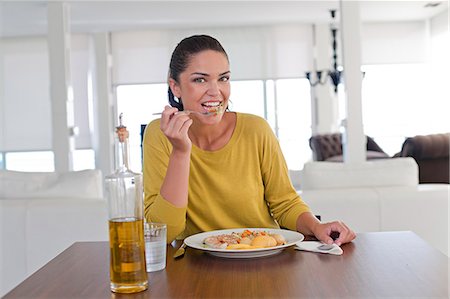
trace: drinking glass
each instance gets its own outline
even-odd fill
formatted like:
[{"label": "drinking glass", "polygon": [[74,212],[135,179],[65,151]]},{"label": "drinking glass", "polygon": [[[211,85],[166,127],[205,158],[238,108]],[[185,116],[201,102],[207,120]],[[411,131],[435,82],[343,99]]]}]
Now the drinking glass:
[{"label": "drinking glass", "polygon": [[165,268],[166,264],[166,255],[167,233],[167,228],[166,224],[162,223],[157,223],[151,222],[144,224],[145,253],[146,259],[147,272],[159,271]]}]

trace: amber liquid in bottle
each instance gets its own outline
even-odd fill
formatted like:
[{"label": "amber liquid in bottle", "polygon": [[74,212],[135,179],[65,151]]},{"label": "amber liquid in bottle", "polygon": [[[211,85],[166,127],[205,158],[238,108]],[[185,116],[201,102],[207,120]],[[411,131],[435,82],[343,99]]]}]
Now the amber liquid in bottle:
[{"label": "amber liquid in bottle", "polygon": [[148,284],[147,279],[147,273],[145,267],[145,247],[143,229],[143,220],[132,218],[119,218],[109,220],[110,252],[110,268],[111,288],[114,292],[125,293],[132,293],[142,291],[146,289]]}]

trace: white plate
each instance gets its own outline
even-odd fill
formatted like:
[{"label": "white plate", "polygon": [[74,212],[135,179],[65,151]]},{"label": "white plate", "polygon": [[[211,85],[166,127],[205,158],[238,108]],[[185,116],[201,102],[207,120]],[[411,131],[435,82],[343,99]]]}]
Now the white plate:
[{"label": "white plate", "polygon": [[[227,258],[251,258],[268,256],[280,253],[284,248],[295,245],[295,243],[302,241],[305,237],[300,233],[293,231],[281,229],[259,228],[236,228],[234,229],[218,230],[196,234],[185,238],[184,242],[187,246],[204,251],[212,255]],[[214,236],[224,234],[230,234],[233,232],[241,233],[245,230],[258,231],[264,231],[270,234],[279,234],[285,237],[287,243],[284,245],[266,248],[262,248],[246,250],[236,250],[218,249],[207,247],[203,242],[204,239],[210,236]]]}]

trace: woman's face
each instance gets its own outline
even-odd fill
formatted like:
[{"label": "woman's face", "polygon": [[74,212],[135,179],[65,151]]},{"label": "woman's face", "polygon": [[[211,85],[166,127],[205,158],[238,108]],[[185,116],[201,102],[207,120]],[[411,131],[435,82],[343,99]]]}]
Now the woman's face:
[{"label": "woman's face", "polygon": [[202,112],[214,112],[207,116],[198,116],[199,119],[209,122],[216,122],[221,119],[224,111],[228,105],[230,93],[230,73],[228,60],[224,54],[213,50],[205,50],[191,57],[187,68],[180,75],[178,83],[171,79],[169,83],[175,96],[182,99],[185,110],[190,110]]}]

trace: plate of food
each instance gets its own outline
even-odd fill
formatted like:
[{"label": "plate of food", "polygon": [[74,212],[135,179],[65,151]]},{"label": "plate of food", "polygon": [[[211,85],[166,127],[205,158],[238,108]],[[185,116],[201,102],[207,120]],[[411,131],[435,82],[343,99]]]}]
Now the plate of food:
[{"label": "plate of food", "polygon": [[234,229],[217,230],[196,234],[185,238],[184,243],[191,248],[202,250],[212,255],[227,258],[251,258],[268,256],[280,253],[284,249],[294,245],[305,238],[302,234],[297,232],[283,229],[259,228],[236,228]]}]

